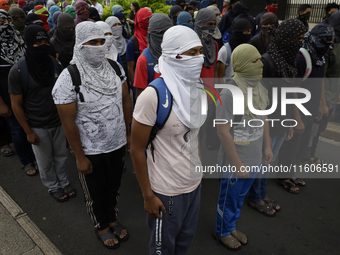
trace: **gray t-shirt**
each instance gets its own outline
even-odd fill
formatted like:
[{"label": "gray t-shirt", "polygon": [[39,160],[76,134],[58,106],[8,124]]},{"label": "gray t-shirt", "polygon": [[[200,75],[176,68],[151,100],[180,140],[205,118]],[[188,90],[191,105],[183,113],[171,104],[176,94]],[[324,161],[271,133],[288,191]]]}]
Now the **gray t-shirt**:
[{"label": "gray t-shirt", "polygon": [[[261,164],[262,158],[262,149],[264,126],[260,127],[250,127],[248,124],[248,118],[245,114],[239,122],[243,122],[245,119],[245,125],[241,124],[233,126],[230,130],[230,132],[234,140],[237,152],[242,162],[246,166],[257,166]],[[231,92],[227,89],[223,89],[220,94],[222,105],[218,102],[216,110],[216,119],[225,119],[229,121],[235,119],[233,112],[233,98]],[[224,151],[221,145],[218,154],[218,161],[220,164],[224,161],[223,165],[232,165],[231,161]],[[260,120],[264,121],[264,116],[257,116],[258,121],[254,120],[250,123],[253,126],[261,126]]]},{"label": "gray t-shirt", "polygon": [[[231,77],[234,73],[233,68],[231,64],[231,60],[228,64],[228,52],[227,49],[225,45],[223,45],[219,51],[218,53],[218,57],[217,61],[219,61],[225,65],[226,66],[225,71],[224,78],[223,76],[224,81],[226,81],[231,78]],[[229,56],[230,59],[232,57],[230,56]]]}]

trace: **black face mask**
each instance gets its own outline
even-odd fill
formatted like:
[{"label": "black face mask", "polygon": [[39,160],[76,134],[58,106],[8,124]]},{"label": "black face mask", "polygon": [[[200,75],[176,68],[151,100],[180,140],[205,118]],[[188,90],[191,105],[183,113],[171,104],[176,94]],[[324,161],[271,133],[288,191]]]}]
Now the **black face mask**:
[{"label": "black face mask", "polygon": [[310,17],[311,13],[305,13],[307,14],[299,15],[299,18],[302,22],[307,23]]},{"label": "black face mask", "polygon": [[275,27],[262,27],[261,30],[262,30],[262,34],[266,36],[270,36],[275,34]]},{"label": "black face mask", "polygon": [[245,34],[242,32],[235,32],[235,30],[232,34],[231,39],[230,37],[229,43],[231,47],[232,50],[234,50],[238,45],[246,43],[251,39],[251,34]]},{"label": "black face mask", "polygon": [[50,46],[44,44],[37,47],[31,46],[29,46],[27,48],[27,52],[31,58],[32,57],[35,61],[39,61],[47,58],[48,57],[49,49],[50,51]]}]

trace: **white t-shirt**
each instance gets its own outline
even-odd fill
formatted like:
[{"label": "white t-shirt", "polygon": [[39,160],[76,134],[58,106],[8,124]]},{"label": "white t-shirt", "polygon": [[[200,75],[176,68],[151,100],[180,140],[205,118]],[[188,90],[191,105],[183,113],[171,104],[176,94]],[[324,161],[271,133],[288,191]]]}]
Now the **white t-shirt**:
[{"label": "white t-shirt", "polygon": [[97,2],[96,4],[91,6],[92,7],[96,8],[99,14],[100,18],[103,16],[103,6],[99,3]]},{"label": "white t-shirt", "polygon": [[[75,122],[79,130],[80,137],[85,155],[95,155],[104,153],[108,153],[121,148],[126,144],[126,130],[122,102],[122,86],[118,86],[117,92],[113,95],[104,95],[90,88],[83,84],[79,86],[80,92],[84,98],[84,102],[81,102],[79,96],[75,91],[75,87],[72,82],[70,74],[68,70],[64,69],[56,82],[52,92],[53,99],[55,104],[68,104],[77,101],[77,114]],[[121,81],[119,77],[115,75],[116,84],[123,84],[125,80]],[[120,64],[118,64],[121,70],[122,75],[125,75],[124,71]]]},{"label": "white t-shirt", "polygon": [[231,78],[232,74],[234,73],[233,68],[230,61],[229,66],[227,66],[227,64],[228,54],[227,49],[224,44],[219,51],[218,54],[218,61],[222,62],[225,66],[226,65],[224,77],[224,81]]},{"label": "white t-shirt", "polygon": [[[173,110],[171,110],[169,117],[163,128],[159,130],[153,142],[154,148],[154,156],[155,162],[153,162],[150,146],[148,146],[147,153],[147,161],[149,177],[152,190],[163,195],[172,196],[189,193],[197,188],[201,181],[202,173],[195,171],[195,166],[201,166],[201,162],[199,157],[198,142],[198,135],[199,129],[190,129],[182,124],[182,123],[177,117]],[[157,106],[158,102],[156,90],[151,87],[147,87],[140,95],[137,100],[133,116],[136,121],[145,125],[152,126],[156,123],[157,113]]]}]

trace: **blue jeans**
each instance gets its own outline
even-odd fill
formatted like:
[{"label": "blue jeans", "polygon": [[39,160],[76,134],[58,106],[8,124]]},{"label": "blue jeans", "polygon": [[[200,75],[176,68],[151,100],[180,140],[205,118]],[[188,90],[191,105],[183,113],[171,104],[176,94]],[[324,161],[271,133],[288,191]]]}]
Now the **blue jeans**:
[{"label": "blue jeans", "polygon": [[27,141],[27,137],[26,134],[19,123],[13,113],[10,117],[6,117],[6,120],[10,128],[13,142],[15,146],[17,153],[21,163],[25,166],[36,161],[35,156],[33,152],[31,144]]},{"label": "blue jeans", "polygon": [[[258,173],[249,191],[249,195],[248,197],[249,201],[254,202],[252,203],[257,203],[261,201],[265,198],[267,197],[266,190],[267,183],[269,171],[268,171],[264,173]],[[272,141],[272,146],[273,158],[271,164],[275,161],[276,156],[277,156],[282,145],[286,137],[286,133],[283,134],[278,136],[271,137]]]}]

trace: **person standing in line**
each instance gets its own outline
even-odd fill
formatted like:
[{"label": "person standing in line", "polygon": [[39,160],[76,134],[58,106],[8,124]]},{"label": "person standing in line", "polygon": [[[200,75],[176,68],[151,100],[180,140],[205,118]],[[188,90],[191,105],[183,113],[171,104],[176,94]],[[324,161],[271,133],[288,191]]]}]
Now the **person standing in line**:
[{"label": "person standing in line", "polygon": [[[157,107],[159,103],[156,90],[151,86],[147,87],[138,98],[133,116],[131,143],[131,155],[135,171],[144,199],[144,209],[147,214],[147,221],[151,234],[149,246],[149,254],[187,254],[189,248],[193,241],[198,219],[202,172],[194,172],[194,166],[201,166],[198,137],[199,130],[205,121],[207,115],[201,115],[201,105],[204,92],[196,87],[204,87],[198,82],[204,60],[202,44],[196,33],[191,29],[184,26],[173,26],[165,32],[161,46],[162,52],[157,68],[163,77],[156,80],[166,86],[166,93],[173,97],[173,103],[167,120],[162,129],[158,131],[153,141],[154,146],[148,146],[149,138],[157,119]],[[147,157],[144,152],[147,145]]]},{"label": "person standing in line", "polygon": [[[85,21],[76,26],[76,39],[73,60],[69,63],[79,71],[80,81],[75,90],[69,69],[64,69],[53,88],[52,95],[55,103],[69,143],[74,152],[80,180],[85,197],[87,210],[94,223],[96,235],[107,249],[119,248],[121,242],[127,241],[129,234],[126,228],[117,221],[119,192],[124,165],[125,145],[129,150],[130,136],[129,128],[131,121],[132,110],[124,69],[116,62],[109,62],[105,57],[106,50],[104,33],[96,23]],[[74,68],[70,70],[75,72]]]}]

